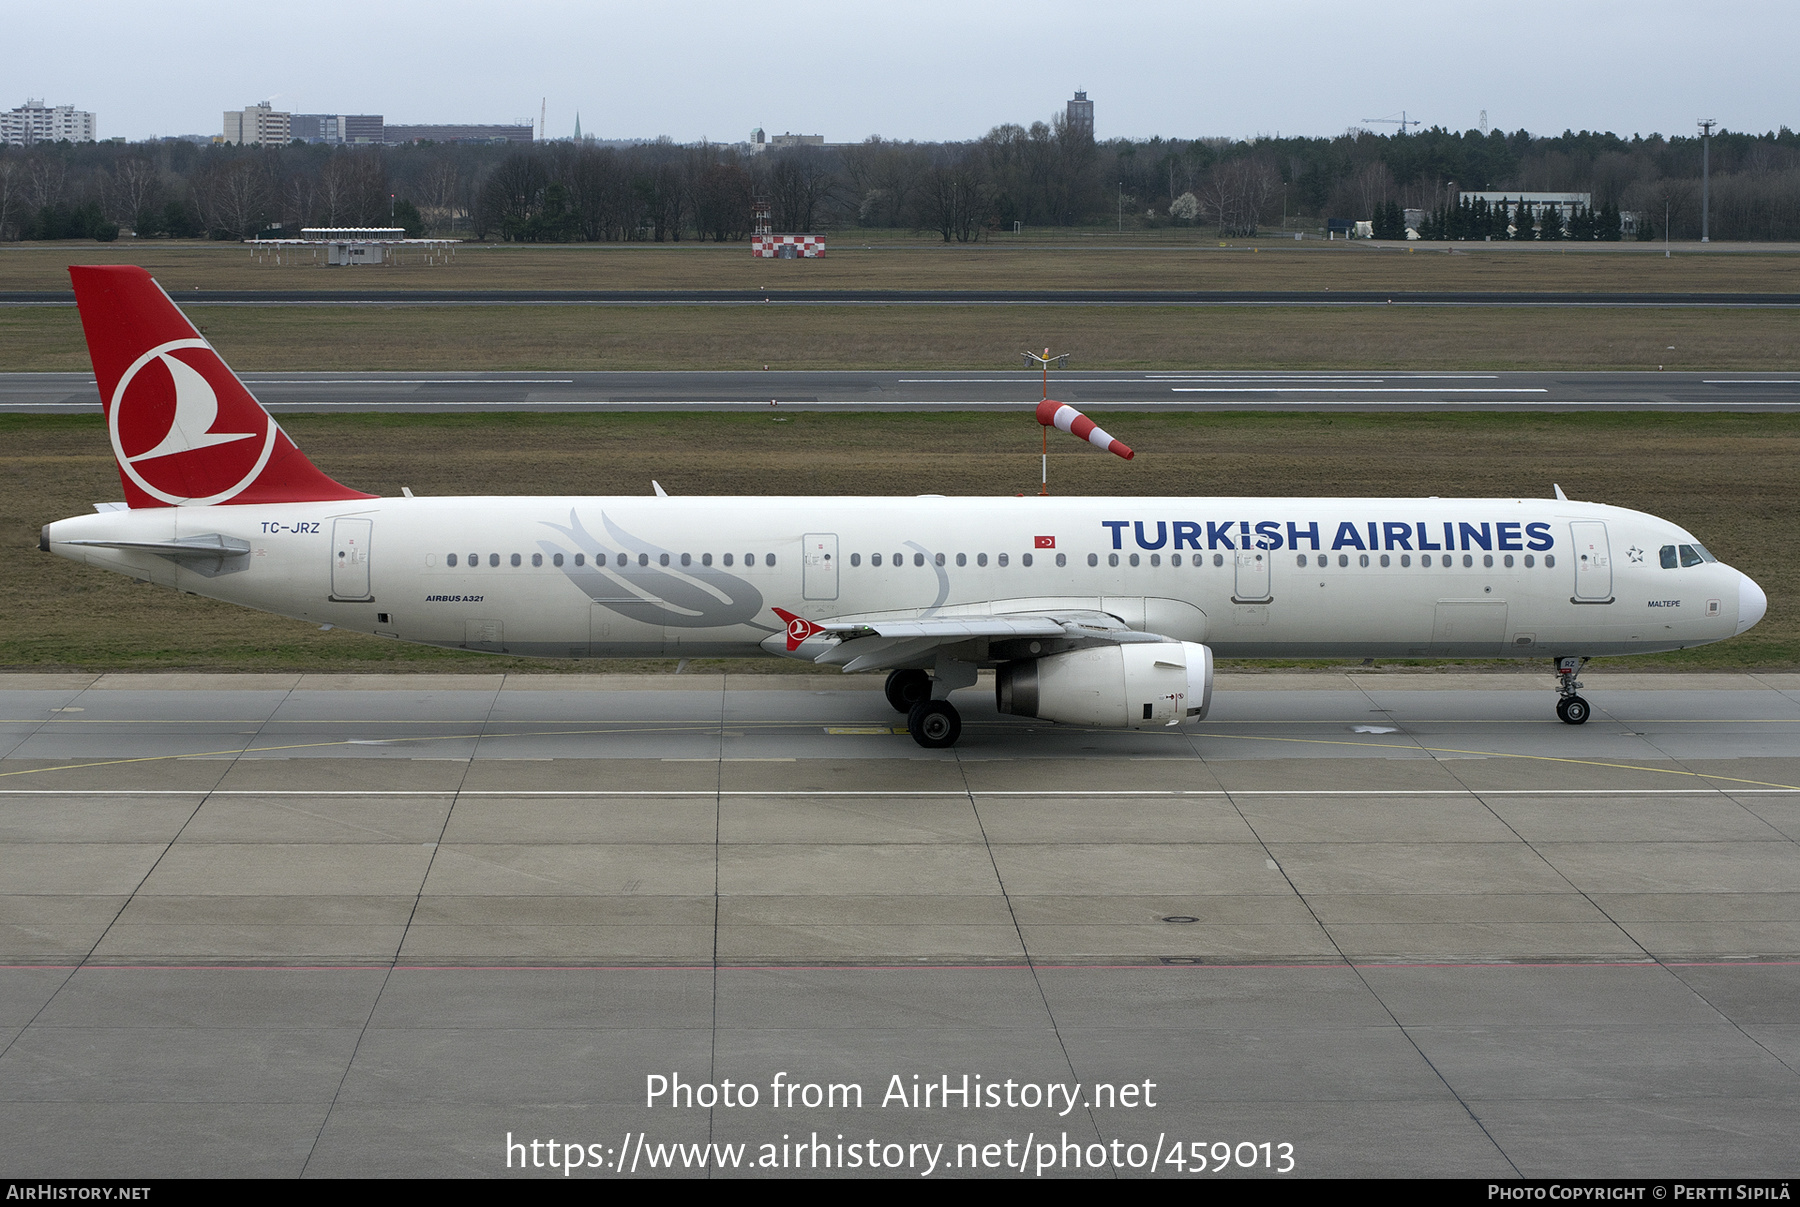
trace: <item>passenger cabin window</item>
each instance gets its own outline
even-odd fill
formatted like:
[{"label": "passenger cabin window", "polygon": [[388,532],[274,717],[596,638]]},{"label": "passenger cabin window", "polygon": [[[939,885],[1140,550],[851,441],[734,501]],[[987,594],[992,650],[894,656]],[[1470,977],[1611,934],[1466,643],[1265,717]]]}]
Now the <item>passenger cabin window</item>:
[{"label": "passenger cabin window", "polygon": [[1033,562],[1033,555],[1030,553],[1025,553],[1021,555],[1021,562],[1023,566],[1028,567],[1032,566]]},{"label": "passenger cabin window", "polygon": [[[723,554],[723,565],[728,568],[733,566],[734,562],[734,556],[730,553]],[[856,561],[856,556],[853,556],[853,565]]]},{"label": "passenger cabin window", "polygon": [[1098,555],[1094,553],[1087,554],[1087,565],[1090,567],[1096,567],[1098,564]]},{"label": "passenger cabin window", "polygon": [[446,556],[446,565],[449,567],[456,567],[458,563],[458,557],[455,553],[451,553]]},{"label": "passenger cabin window", "polygon": [[[577,553],[574,558],[574,565],[581,568],[585,562],[585,554],[581,553]],[[596,560],[596,564],[603,564],[604,560],[604,556]]]},{"label": "passenger cabin window", "polygon": [[922,567],[925,563],[925,559],[923,553],[915,553],[913,559],[913,563],[915,567]]},{"label": "passenger cabin window", "polygon": [[543,557],[541,553],[534,553],[532,556],[532,565],[535,567],[541,567],[543,564]]},{"label": "passenger cabin window", "polygon": [[873,553],[870,558],[871,566],[878,567],[882,565],[882,555],[878,553]]},{"label": "passenger cabin window", "polygon": [[490,567],[498,567],[500,563],[500,555],[496,553],[489,554],[488,563]]},{"label": "passenger cabin window", "polygon": [[[854,567],[859,567],[861,563],[861,557],[860,553],[852,553],[850,557],[850,564]],[[730,565],[730,554],[726,555],[726,564]]]},{"label": "passenger cabin window", "polygon": [[1006,567],[1008,564],[1008,554],[1003,552],[997,555],[997,564],[1001,567]]},{"label": "passenger cabin window", "polygon": [[1067,563],[1066,559],[1066,555],[1062,553],[1058,553],[1055,560],[1056,564],[1059,568],[1066,567]]}]

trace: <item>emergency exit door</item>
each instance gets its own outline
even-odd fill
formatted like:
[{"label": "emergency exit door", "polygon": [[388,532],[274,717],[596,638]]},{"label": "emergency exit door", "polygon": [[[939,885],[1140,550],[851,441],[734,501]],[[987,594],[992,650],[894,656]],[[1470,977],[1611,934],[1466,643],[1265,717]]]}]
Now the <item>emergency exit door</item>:
[{"label": "emergency exit door", "polygon": [[1268,602],[1271,597],[1271,554],[1266,548],[1246,548],[1236,552],[1236,559],[1233,602],[1256,603]]},{"label": "emergency exit door", "polygon": [[370,580],[370,552],[373,520],[360,518],[340,518],[333,521],[331,599],[342,601],[358,601],[371,599]]},{"label": "emergency exit door", "polygon": [[1572,521],[1570,525],[1575,576],[1574,598],[1580,602],[1612,602],[1612,574],[1608,536],[1605,523],[1600,521]]},{"label": "emergency exit door", "polygon": [[825,601],[837,599],[839,594],[837,549],[838,539],[835,534],[811,533],[803,538],[803,582],[802,598],[809,601]]}]

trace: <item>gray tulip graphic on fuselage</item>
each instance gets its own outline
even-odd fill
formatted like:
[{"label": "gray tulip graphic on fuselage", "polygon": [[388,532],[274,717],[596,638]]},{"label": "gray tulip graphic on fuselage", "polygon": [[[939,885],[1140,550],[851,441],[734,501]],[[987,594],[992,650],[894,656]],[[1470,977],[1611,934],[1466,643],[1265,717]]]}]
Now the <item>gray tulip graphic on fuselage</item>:
[{"label": "gray tulip graphic on fuselage", "polygon": [[[601,520],[614,545],[610,548],[588,531],[572,508],[568,526],[545,521],[544,525],[562,533],[587,555],[588,565],[578,566],[566,555],[561,571],[596,603],[635,621],[680,628],[711,628],[745,624],[770,633],[778,628],[755,620],[765,610],[762,593],[744,579],[707,565],[663,566],[662,559],[672,553],[623,531],[602,512]],[[550,554],[573,552],[548,541],[539,541],[540,549]]]}]

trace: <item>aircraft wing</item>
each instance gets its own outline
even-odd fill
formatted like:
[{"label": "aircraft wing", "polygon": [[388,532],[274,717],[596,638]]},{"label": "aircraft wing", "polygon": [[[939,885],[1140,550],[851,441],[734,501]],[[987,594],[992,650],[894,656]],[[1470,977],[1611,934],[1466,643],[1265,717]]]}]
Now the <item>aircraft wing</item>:
[{"label": "aircraft wing", "polygon": [[811,623],[808,633],[796,643],[794,630],[769,640],[768,646],[787,639],[789,656],[805,657],[821,665],[840,665],[847,672],[916,664],[939,646],[952,645],[978,638],[1041,638],[1110,644],[1161,643],[1172,639],[1128,628],[1116,617],[1098,611],[1056,610],[988,615],[927,616],[891,618],[844,618]]}]

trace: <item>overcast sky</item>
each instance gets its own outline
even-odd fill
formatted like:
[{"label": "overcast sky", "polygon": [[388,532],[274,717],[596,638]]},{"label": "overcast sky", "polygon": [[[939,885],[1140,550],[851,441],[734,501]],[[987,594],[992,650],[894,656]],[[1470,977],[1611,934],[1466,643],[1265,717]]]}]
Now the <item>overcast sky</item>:
[{"label": "overcast sky", "polygon": [[928,140],[973,139],[999,123],[1048,120],[1079,87],[1096,103],[1096,137],[1330,135],[1370,118],[1408,116],[1453,129],[1475,128],[1484,109],[1492,127],[1556,134],[1566,128],[1688,134],[1701,116],[1752,132],[1800,125],[1794,54],[1800,43],[1800,5],[1793,0],[1466,2],[1455,0],[1393,4],[1268,0],[1264,3],[926,0],[883,5],[689,0],[678,3],[559,3],[548,0],[386,0],[377,4],[324,0],[274,6],[178,0],[162,5],[96,0],[74,8],[32,3],[9,12],[0,44],[0,108],[39,98],[96,112],[101,138],[220,132],[222,111],[269,99],[290,112],[382,113],[392,123],[535,121],[545,102],[550,136],[567,136],[579,111],[583,131],[603,137],[670,136],[679,141],[741,142],[753,126],[854,142],[870,136]]}]

